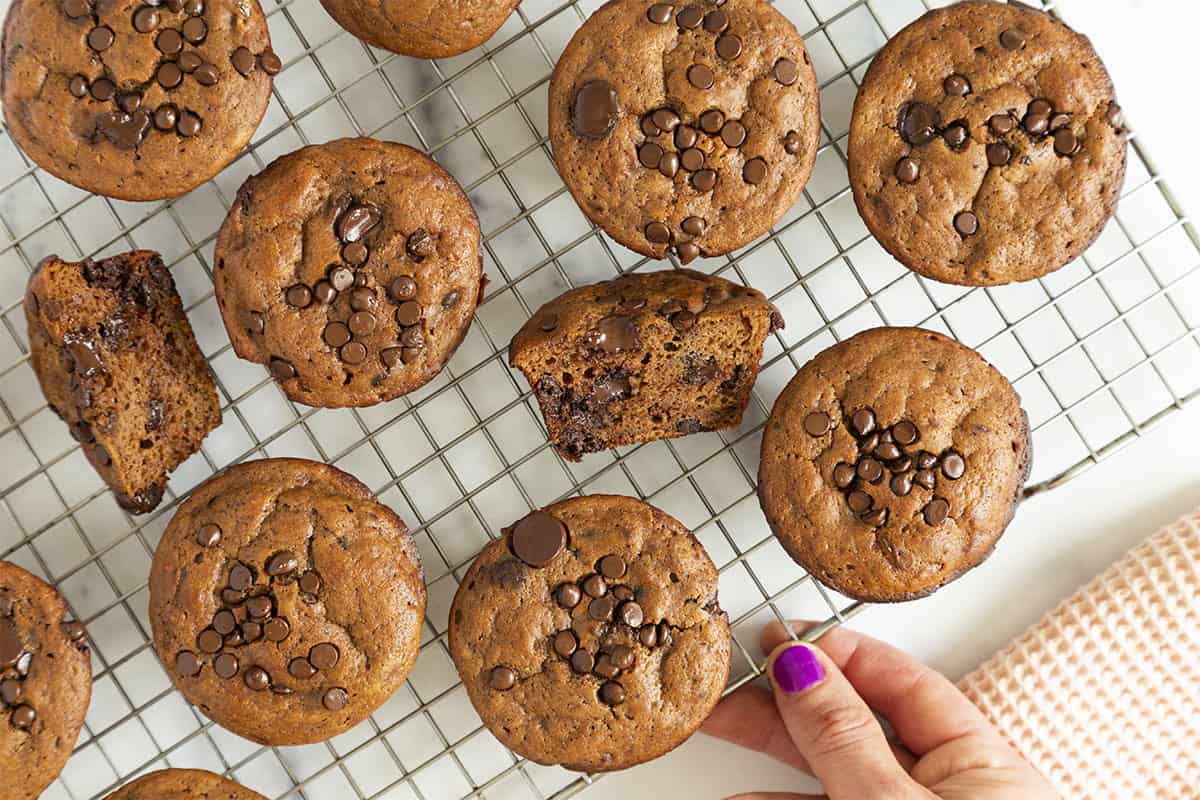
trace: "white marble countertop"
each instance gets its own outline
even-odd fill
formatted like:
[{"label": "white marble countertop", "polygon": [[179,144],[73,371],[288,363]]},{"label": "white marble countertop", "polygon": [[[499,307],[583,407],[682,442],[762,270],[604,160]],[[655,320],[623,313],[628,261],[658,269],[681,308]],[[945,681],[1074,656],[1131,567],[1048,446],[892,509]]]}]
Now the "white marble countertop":
[{"label": "white marble countertop", "polygon": [[[896,644],[955,678],[971,669],[1155,529],[1200,504],[1200,403],[1194,403],[1121,452],[1062,487],[1032,499],[1024,505],[992,558],[960,581],[923,600],[894,606],[868,608],[851,623],[852,627]],[[1191,73],[1194,63],[1193,33],[1200,15],[1186,0],[1060,0],[1059,7],[1074,27],[1090,35],[1113,75],[1120,101],[1184,209],[1200,209],[1200,162],[1194,150],[1195,107],[1187,108],[1177,76]],[[677,751],[653,763],[602,780],[581,795],[588,799],[656,800],[661,797],[718,798],[750,790],[803,791],[817,788],[791,769],[699,734]]]}]

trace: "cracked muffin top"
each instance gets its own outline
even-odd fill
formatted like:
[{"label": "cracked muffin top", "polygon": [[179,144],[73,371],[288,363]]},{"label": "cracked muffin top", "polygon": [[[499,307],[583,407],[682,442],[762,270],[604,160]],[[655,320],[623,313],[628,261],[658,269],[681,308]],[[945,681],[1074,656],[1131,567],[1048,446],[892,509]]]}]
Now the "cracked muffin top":
[{"label": "cracked muffin top", "polygon": [[672,252],[680,262],[727,253],[764,234],[797,200],[815,164],[819,133],[819,98],[815,75],[802,38],[790,21],[764,0],[741,0],[663,3],[644,0],[613,0],[596,11],[574,36],[557,63],[550,86],[549,129],[556,167],[584,213],[616,240],[634,251],[660,259]]},{"label": "cracked muffin top", "polygon": [[1029,471],[1031,452],[1028,421],[1010,382],[976,352],[940,334],[917,328],[870,329],[823,351],[802,367],[777,399],[764,431],[759,472],[759,497],[768,522],[788,553],[817,579],[845,595],[862,600],[888,603],[926,595],[980,563],[991,551],[1014,514]]},{"label": "cracked muffin top", "polygon": [[466,334],[484,284],[479,224],[474,210],[459,184],[430,158],[408,146],[367,138],[348,138],[303,148],[283,156],[244,183],[220,230],[215,250],[215,294],[235,353],[267,367],[292,400],[318,407],[366,406],[389,400],[421,387],[440,372]]},{"label": "cracked muffin top", "polygon": [[371,45],[410,56],[422,58],[444,58],[465,52],[485,42],[503,25],[520,0],[320,0],[327,12],[346,30]]},{"label": "cracked muffin top", "polygon": [[994,285],[1033,279],[1058,269],[1082,253],[1099,234],[1115,209],[1125,173],[1126,137],[1110,77],[1088,40],[1047,13],[1021,5],[972,0],[929,12],[895,35],[874,59],[862,83],[853,109],[848,150],[850,181],[856,204],[870,231],[891,254],[915,272],[941,281],[966,285]]},{"label": "cracked muffin top", "polygon": [[300,459],[267,459],[235,465],[201,485],[178,509],[156,549],[150,577],[150,616],[156,649],[169,675],[186,698],[214,721],[249,740],[272,745],[296,745],[323,741],[360,723],[400,686],[417,658],[426,593],[417,550],[400,517],[374,499],[363,484],[332,466]]},{"label": "cracked muffin top", "polygon": [[565,500],[522,518],[482,551],[461,582],[450,611],[449,647],[474,708],[492,733],[512,750],[536,762],[585,772],[623,769],[660,756],[682,743],[700,726],[718,700],[727,682],[731,654],[730,623],[717,603],[718,572],[699,542],[673,517],[632,497],[595,495]]},{"label": "cracked muffin top", "polygon": [[110,795],[106,800],[265,800],[263,796],[211,772],[188,769],[165,769],[147,774],[125,785]]},{"label": "cracked muffin top", "polygon": [[267,21],[256,0],[13,0],[4,26],[2,95],[6,122],[18,146],[43,169],[82,189],[125,200],[152,200],[179,196],[214,176],[245,147],[267,108],[273,78],[283,65],[270,46]]},{"label": "cracked muffin top", "polygon": [[56,590],[18,565],[0,560],[0,777],[0,800],[35,800],[55,780],[69,759],[88,710],[91,693],[91,661],[85,628],[80,623],[65,621],[66,603]]}]

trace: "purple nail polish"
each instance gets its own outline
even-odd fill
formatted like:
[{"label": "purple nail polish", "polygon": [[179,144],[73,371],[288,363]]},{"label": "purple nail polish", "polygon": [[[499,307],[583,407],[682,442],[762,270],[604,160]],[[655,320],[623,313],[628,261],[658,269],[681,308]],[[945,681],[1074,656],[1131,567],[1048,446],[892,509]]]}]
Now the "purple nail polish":
[{"label": "purple nail polish", "polygon": [[795,645],[781,652],[774,661],[772,670],[775,683],[784,693],[793,694],[801,692],[821,682],[825,677],[825,671],[821,663],[807,646]]}]

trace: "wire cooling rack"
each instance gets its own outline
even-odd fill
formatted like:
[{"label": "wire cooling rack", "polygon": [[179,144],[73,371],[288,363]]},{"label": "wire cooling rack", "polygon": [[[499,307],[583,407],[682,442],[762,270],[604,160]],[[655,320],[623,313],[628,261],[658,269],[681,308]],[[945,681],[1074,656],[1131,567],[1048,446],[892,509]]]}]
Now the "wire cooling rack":
[{"label": "wire cooling rack", "polygon": [[[445,648],[447,613],[459,577],[487,539],[531,509],[581,491],[633,494],[667,510],[695,531],[721,569],[720,592],[737,638],[732,686],[759,675],[755,634],[766,620],[805,617],[841,622],[862,607],[818,585],[787,558],[768,530],[753,494],[761,428],[775,397],[805,359],[838,340],[876,325],[925,325],[978,349],[1013,381],[1032,420],[1037,457],[1031,492],[1053,487],[1118,450],[1167,414],[1200,395],[1200,243],[1134,136],[1119,214],[1082,258],[1045,278],[1014,286],[969,290],[924,280],[903,269],[869,237],[854,208],[846,177],[846,136],[857,83],[879,45],[932,4],[923,0],[776,0],[805,36],[822,88],[822,147],[804,197],[771,233],[734,255],[692,265],[765,290],[789,323],[769,339],[753,400],[740,429],[642,445],[566,464],[549,448],[541,418],[522,378],[507,368],[505,346],[537,306],[570,287],[652,265],[594,231],[573,203],[553,168],[546,132],[547,82],[558,53],[600,0],[528,0],[486,47],[456,58],[427,63],[372,50],[333,24],[315,0],[265,0],[275,50],[285,59],[269,110],[250,148],[215,180],[170,203],[127,203],[88,195],[35,168],[0,129],[0,553],[53,581],[88,628],[93,645],[94,695],[76,753],[45,798],[100,798],[136,773],[169,765],[202,767],[230,775],[271,798],[567,798],[597,779],[523,762],[480,726]],[[214,726],[173,691],[149,640],[146,578],[155,544],[179,501],[195,486],[230,463],[269,456],[302,456],[333,463],[359,477],[413,526],[430,586],[421,657],[407,683],[364,724],[324,744],[296,748],[262,748]],[[261,367],[236,359],[226,338],[211,288],[214,235],[241,182],[276,157],[305,144],[355,134],[402,141],[430,152],[464,184],[479,212],[485,233],[488,291],[466,340],[441,377],[411,396],[365,410],[319,410],[290,404]],[[217,375],[225,422],[174,475],[157,514],[135,519],[120,510],[45,402],[31,368],[20,301],[28,273],[43,255],[104,256],[136,247],[160,250],[171,267],[202,348]]]}]

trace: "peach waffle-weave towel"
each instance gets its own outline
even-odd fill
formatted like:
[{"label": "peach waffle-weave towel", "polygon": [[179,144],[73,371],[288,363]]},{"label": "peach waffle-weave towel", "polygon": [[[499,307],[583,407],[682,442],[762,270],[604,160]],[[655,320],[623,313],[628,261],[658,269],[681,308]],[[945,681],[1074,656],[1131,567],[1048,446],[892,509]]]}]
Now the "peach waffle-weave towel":
[{"label": "peach waffle-weave towel", "polygon": [[961,688],[1068,800],[1197,800],[1200,796],[1200,513],[1199,509],[1142,543],[961,682]]}]

